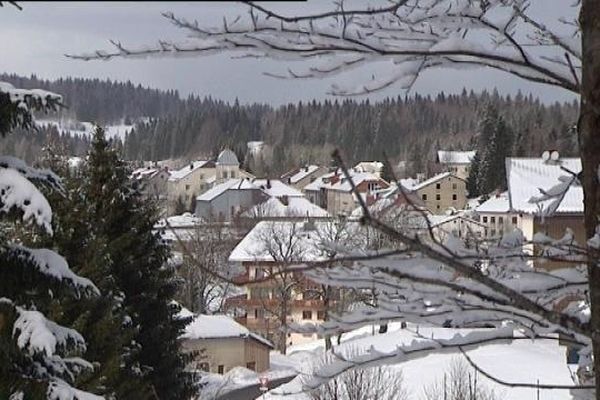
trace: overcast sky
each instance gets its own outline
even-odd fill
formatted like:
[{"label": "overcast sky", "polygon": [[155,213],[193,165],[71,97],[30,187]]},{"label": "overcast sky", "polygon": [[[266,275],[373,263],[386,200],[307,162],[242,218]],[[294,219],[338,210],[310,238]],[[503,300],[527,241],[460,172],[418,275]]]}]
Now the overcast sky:
[{"label": "overcast sky", "polygon": [[[106,78],[137,83],[155,88],[179,90],[182,95],[193,93],[231,101],[237,98],[244,103],[257,101],[276,105],[301,100],[327,98],[326,91],[333,80],[295,81],[276,79],[264,76],[263,72],[286,72],[287,64],[268,60],[232,59],[226,54],[205,57],[166,59],[119,60],[86,62],[67,59],[63,54],[110,48],[107,40],[116,39],[130,46],[153,44],[159,39],[185,39],[185,33],[168,23],[160,14],[164,11],[172,11],[177,15],[209,24],[218,24],[224,15],[237,15],[246,11],[246,6],[230,2],[202,3],[168,2],[86,2],[22,2],[23,12],[8,5],[0,9],[0,71],[25,75],[34,74],[44,78],[54,78],[70,76]],[[440,91],[458,93],[465,87],[478,91],[495,87],[502,93],[516,93],[519,89],[525,93],[532,93],[546,102],[569,100],[575,98],[566,91],[527,82],[500,72],[480,69],[464,71],[445,70],[429,71],[421,76],[412,91],[424,94],[435,94]],[[565,7],[566,0],[537,0],[536,11],[550,22],[563,14],[576,12],[570,7]],[[329,1],[289,2],[282,4],[269,3],[270,7],[289,14],[300,13],[326,7]],[[360,70],[335,78],[339,81],[355,80],[382,67],[375,65],[368,71]],[[393,87],[369,97],[375,100],[404,93]]]}]

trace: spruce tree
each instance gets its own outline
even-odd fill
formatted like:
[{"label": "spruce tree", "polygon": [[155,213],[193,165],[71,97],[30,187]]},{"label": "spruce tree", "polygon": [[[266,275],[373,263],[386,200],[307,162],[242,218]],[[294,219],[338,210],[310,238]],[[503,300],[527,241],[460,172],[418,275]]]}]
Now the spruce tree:
[{"label": "spruce tree", "polygon": [[68,167],[65,153],[50,147],[46,149],[44,163],[61,174],[63,178],[65,193],[59,198],[55,195],[57,207],[55,211],[53,243],[67,260],[75,272],[94,281],[100,291],[100,295],[89,299],[61,302],[61,322],[77,328],[87,339],[86,359],[95,364],[94,370],[81,375],[78,380],[79,386],[111,398],[122,399],[133,399],[151,396],[151,386],[144,381],[133,361],[134,355],[140,349],[133,340],[135,332],[123,304],[123,293],[117,288],[113,272],[113,261],[108,252],[105,238],[94,234],[95,226],[91,211],[92,204],[88,200],[86,192],[89,170],[85,164],[75,169]]},{"label": "spruce tree", "polygon": [[186,357],[180,354],[178,340],[187,321],[176,316],[180,309],[172,300],[177,288],[174,271],[168,264],[169,248],[161,240],[158,234],[152,231],[157,220],[158,210],[155,204],[144,198],[139,191],[134,190],[128,178],[129,170],[105,138],[103,130],[97,127],[92,143],[92,148],[88,156],[88,175],[85,187],[86,199],[91,208],[91,219],[95,224],[94,233],[106,241],[106,248],[111,260],[111,266],[116,288],[123,293],[123,305],[135,330],[134,340],[141,347],[132,356],[132,362],[139,364],[139,370],[155,396],[162,400],[189,398],[193,390],[190,376],[184,372]]},{"label": "spruce tree", "polygon": [[[9,220],[2,223],[0,231],[0,399],[31,399],[102,398],[73,388],[75,377],[83,371],[91,369],[92,365],[82,358],[77,358],[86,350],[86,343],[81,334],[72,328],[60,325],[48,318],[56,304],[71,296],[78,298],[98,294],[98,290],[91,281],[73,273],[62,256],[50,249],[22,246],[15,233],[22,229],[32,230],[31,241],[33,245],[52,233],[52,211],[47,200],[34,184],[42,185],[61,192],[62,188],[59,177],[50,171],[31,168],[22,161],[13,157],[3,156],[0,160],[0,200],[2,216]],[[0,82],[0,135],[4,136],[16,128],[29,129],[33,122],[32,111],[47,111],[57,109],[62,99],[59,95],[17,89],[4,82]]]}]

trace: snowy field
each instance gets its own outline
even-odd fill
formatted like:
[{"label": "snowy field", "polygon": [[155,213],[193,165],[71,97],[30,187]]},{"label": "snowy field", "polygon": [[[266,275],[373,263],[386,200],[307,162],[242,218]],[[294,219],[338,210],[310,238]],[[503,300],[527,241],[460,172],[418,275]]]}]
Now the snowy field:
[{"label": "snowy field", "polygon": [[[522,383],[559,384],[572,385],[571,374],[565,360],[566,349],[553,340],[535,340],[524,339],[506,343],[491,344],[469,351],[469,355],[483,370],[504,381]],[[453,361],[461,356],[455,353],[447,354],[432,354],[422,358],[390,366],[395,370],[401,370],[404,377],[404,385],[408,393],[408,399],[423,400],[423,388],[441,380]],[[405,329],[401,329],[399,324],[391,324],[388,333],[372,335],[372,327],[366,327],[346,334],[339,349],[349,346],[360,349],[372,348],[384,352],[390,352],[400,345],[409,343],[419,337],[413,332],[416,328],[410,325]],[[302,373],[309,372],[312,364],[323,354],[323,340],[290,347],[287,357],[273,352],[271,358],[272,369],[288,370],[293,368]],[[499,399],[512,400],[537,400],[537,390],[533,388],[512,388],[497,384],[478,373],[478,381],[495,392]],[[270,391],[265,397],[269,399],[306,400],[310,398],[305,394],[292,394],[301,391],[301,377],[296,377],[294,380]],[[439,328],[425,328],[421,327],[418,332],[425,337],[449,338],[457,331],[464,333],[470,331]],[[540,390],[539,400],[573,399],[568,390]]]}]

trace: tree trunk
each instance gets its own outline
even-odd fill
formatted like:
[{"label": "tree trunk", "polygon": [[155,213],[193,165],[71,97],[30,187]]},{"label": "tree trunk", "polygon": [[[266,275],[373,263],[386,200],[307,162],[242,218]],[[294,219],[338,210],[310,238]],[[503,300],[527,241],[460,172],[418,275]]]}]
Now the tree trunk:
[{"label": "tree trunk", "polygon": [[[582,182],[584,191],[585,221],[586,234],[588,238],[594,235],[598,221],[598,214],[600,210],[600,186],[598,182],[598,167],[600,163],[600,0],[583,0],[579,17],[582,31],[582,73],[579,126],[579,144],[583,170]],[[600,269],[591,258],[588,264],[591,310],[591,328],[593,332],[600,332]],[[593,345],[595,382],[596,386],[596,398],[600,400],[600,342],[594,341]]]}]

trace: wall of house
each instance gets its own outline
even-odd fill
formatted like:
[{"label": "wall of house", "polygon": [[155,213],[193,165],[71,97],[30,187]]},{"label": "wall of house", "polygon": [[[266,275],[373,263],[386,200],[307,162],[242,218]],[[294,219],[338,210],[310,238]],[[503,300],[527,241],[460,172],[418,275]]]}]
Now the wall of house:
[{"label": "wall of house", "polygon": [[418,196],[425,202],[426,206],[432,213],[439,214],[443,214],[448,208],[452,207],[458,210],[463,209],[466,205],[466,182],[454,176],[450,176],[432,183],[416,191]]},{"label": "wall of house", "polygon": [[216,172],[216,168],[198,168],[186,176],[175,181],[168,181],[168,211],[170,216],[173,212],[179,197],[183,200],[184,204],[188,207],[192,204],[192,199],[207,190],[210,186],[207,182],[208,179],[214,176]]},{"label": "wall of house", "polygon": [[239,337],[241,338],[222,338],[202,339],[186,340],[182,341],[182,351],[187,352],[199,352],[192,362],[194,368],[200,369],[203,363],[208,363],[209,372],[214,373],[219,373],[219,366],[223,366],[223,374],[238,366],[248,367],[249,363],[254,363],[257,372],[261,372],[270,368],[269,357],[270,348],[252,339]]},{"label": "wall of house", "polygon": [[197,201],[195,213],[198,217],[204,218],[208,220],[212,220],[228,222],[235,218],[238,214],[254,206],[267,200],[267,195],[257,189],[256,190],[248,189],[242,190],[230,189],[210,201]]},{"label": "wall of house", "polygon": [[520,228],[522,216],[514,213],[479,213],[478,221],[485,225],[486,230],[484,236],[484,237],[491,238],[500,237],[505,233],[511,232],[516,228]]},{"label": "wall of house", "polygon": [[466,180],[469,174],[470,166],[470,164],[443,164],[443,169],[444,171],[448,171],[452,173],[458,177]]},{"label": "wall of house", "polygon": [[326,190],[327,200],[327,211],[332,215],[336,215],[343,214],[348,215],[356,208],[356,204],[352,192],[346,192],[334,190]]}]

